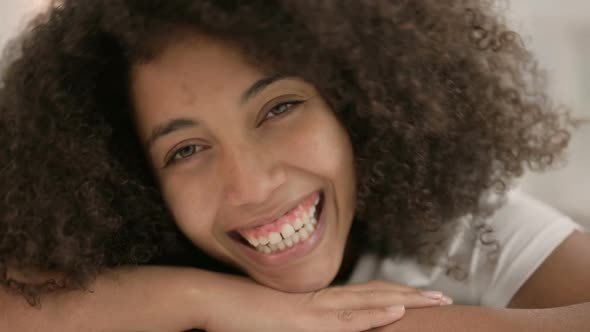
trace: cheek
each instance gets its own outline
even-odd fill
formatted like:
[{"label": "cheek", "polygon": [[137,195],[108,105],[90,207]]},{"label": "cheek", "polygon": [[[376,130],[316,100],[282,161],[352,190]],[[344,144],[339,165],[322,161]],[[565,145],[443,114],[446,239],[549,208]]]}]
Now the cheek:
[{"label": "cheek", "polygon": [[193,175],[189,174],[175,174],[162,181],[161,187],[163,196],[170,211],[177,225],[188,238],[200,247],[204,249],[211,246],[213,222],[215,214],[215,208],[216,204],[212,194],[206,190],[207,186],[199,179]]},{"label": "cheek", "polygon": [[319,175],[324,175],[334,181],[339,182],[345,180],[354,180],[352,144],[346,131],[341,125],[333,114],[331,110],[325,109],[317,113],[301,127],[297,133],[290,138],[289,150],[304,168],[311,170]]},{"label": "cheek", "polygon": [[212,257],[231,265],[230,255],[224,247],[224,233],[220,224],[215,222],[221,205],[220,193],[215,190],[220,187],[213,176],[196,175],[190,172],[169,175],[162,183],[161,188],[166,204],[172,215],[177,226],[186,237],[197,247],[207,253]]},{"label": "cheek", "polygon": [[290,131],[288,137],[273,148],[284,156],[280,159],[288,160],[287,164],[307,174],[311,174],[322,179],[323,184],[332,187],[338,205],[346,210],[340,211],[348,215],[353,214],[356,198],[356,184],[352,144],[347,132],[330,109],[326,108],[316,109],[311,116],[294,130]]}]

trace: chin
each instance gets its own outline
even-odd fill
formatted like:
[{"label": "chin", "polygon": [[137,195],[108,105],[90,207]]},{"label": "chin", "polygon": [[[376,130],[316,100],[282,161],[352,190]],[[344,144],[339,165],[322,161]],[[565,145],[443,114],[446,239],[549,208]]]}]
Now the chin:
[{"label": "chin", "polygon": [[339,263],[335,268],[331,268],[324,265],[323,271],[320,269],[309,268],[305,269],[299,269],[295,272],[286,271],[280,276],[273,277],[267,276],[252,276],[255,280],[264,285],[281,291],[293,293],[303,293],[316,291],[328,287],[335,278],[338,271]]},{"label": "chin", "polygon": [[278,289],[286,292],[299,293],[303,293],[316,291],[325,288],[329,286],[332,281],[332,278],[321,280],[323,279],[314,280],[303,283],[296,283],[285,285],[280,285],[284,287]]},{"label": "chin", "polygon": [[277,283],[260,280],[257,281],[269,287],[285,292],[294,293],[304,293],[316,291],[325,288],[329,286],[332,280],[331,278],[323,280],[322,279],[314,280],[308,280],[305,282],[295,282],[289,283],[281,282]]}]

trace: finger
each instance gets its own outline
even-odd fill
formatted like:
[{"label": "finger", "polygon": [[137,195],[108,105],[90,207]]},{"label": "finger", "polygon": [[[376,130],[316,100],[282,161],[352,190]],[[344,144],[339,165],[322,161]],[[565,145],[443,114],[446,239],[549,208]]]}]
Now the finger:
[{"label": "finger", "polygon": [[323,318],[320,326],[327,327],[323,331],[330,332],[357,332],[364,331],[391,324],[403,317],[406,309],[402,306],[396,306],[392,307],[363,310],[336,310],[328,313],[329,317],[325,317]]},{"label": "finger", "polygon": [[366,309],[381,308],[394,305],[403,305],[409,308],[416,308],[438,306],[446,304],[450,304],[447,297],[439,292],[425,293],[417,291],[403,292],[396,291],[371,290],[367,291],[343,292],[335,293],[323,299],[329,303],[324,304],[329,308],[338,308],[355,310]]},{"label": "finger", "polygon": [[395,283],[385,281],[381,280],[374,280],[369,282],[357,284],[353,284],[339,287],[346,290],[357,291],[364,291],[372,289],[377,289],[395,291],[414,291],[417,289],[412,287]]}]

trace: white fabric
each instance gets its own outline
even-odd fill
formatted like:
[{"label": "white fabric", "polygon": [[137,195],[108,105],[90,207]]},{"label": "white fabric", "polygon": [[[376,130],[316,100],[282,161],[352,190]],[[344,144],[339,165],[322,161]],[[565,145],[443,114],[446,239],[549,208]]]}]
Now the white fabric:
[{"label": "white fabric", "polygon": [[[439,290],[452,297],[457,304],[476,305],[491,307],[505,307],[517,291],[549,255],[575,230],[584,231],[582,227],[556,210],[518,191],[513,191],[507,195],[505,204],[484,222],[493,229],[492,233],[481,234],[482,229],[472,227],[470,221],[458,222],[447,244],[441,247],[446,254],[438,255],[437,264],[420,263],[415,259],[396,257],[379,258],[373,254],[366,254],[361,257],[350,278],[348,283],[357,283],[377,279],[386,280],[423,289]],[[489,245],[483,243],[488,239],[494,239],[499,246]],[[452,268],[451,264],[458,263],[460,268]],[[468,272],[467,276],[461,276],[461,271]]]}]

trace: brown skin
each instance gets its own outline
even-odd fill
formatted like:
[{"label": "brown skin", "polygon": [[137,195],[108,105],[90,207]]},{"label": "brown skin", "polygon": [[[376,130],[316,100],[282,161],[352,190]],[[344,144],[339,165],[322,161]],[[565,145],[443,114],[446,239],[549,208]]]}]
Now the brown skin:
[{"label": "brown skin", "polygon": [[409,310],[401,321],[387,326],[370,330],[374,332],[403,332],[407,331],[426,332],[438,331],[451,332],[469,332],[473,331],[486,332],[506,331],[511,332],[555,332],[586,331],[590,321],[588,314],[590,307],[588,303],[549,309],[491,309],[469,306],[455,306],[440,308]]},{"label": "brown skin", "polygon": [[[187,36],[186,40],[170,46],[156,60],[133,68],[132,82],[137,126],[166,203],[179,227],[194,244],[215,258],[237,267],[262,284],[289,292],[307,292],[326,287],[331,283],[340,267],[347,238],[354,214],[355,190],[352,148],[348,135],[330,108],[312,85],[296,78],[286,78],[273,82],[245,101],[241,99],[249,87],[266,76],[245,61],[237,50],[221,42],[200,36]],[[250,227],[290,203],[319,190],[325,193],[323,213],[327,227],[319,245],[306,255],[277,264],[264,264],[246,255],[244,246],[230,237],[229,232]],[[189,119],[197,123],[172,131],[148,144],[149,138],[154,129],[177,118]],[[277,105],[294,101],[302,103],[286,105],[275,114]]]},{"label": "brown skin", "polygon": [[[575,232],[564,241],[543,263],[515,295],[509,304],[508,308],[547,308],[563,306],[585,302],[590,302],[590,262],[585,253],[590,253],[590,235],[586,233]],[[558,287],[551,286],[558,285]]]},{"label": "brown skin", "polygon": [[509,332],[527,331],[546,332],[585,331],[590,325],[590,259],[580,259],[580,254],[590,252],[590,234],[575,232],[564,241],[543,263],[514,296],[507,309],[488,309],[484,308],[456,306],[442,308],[428,308],[408,311],[402,320],[392,325],[371,330],[377,332],[417,331],[454,331],[458,332],[479,331],[483,332],[499,330]]}]

